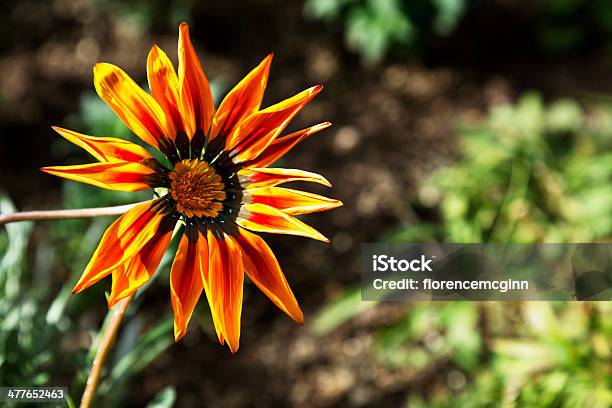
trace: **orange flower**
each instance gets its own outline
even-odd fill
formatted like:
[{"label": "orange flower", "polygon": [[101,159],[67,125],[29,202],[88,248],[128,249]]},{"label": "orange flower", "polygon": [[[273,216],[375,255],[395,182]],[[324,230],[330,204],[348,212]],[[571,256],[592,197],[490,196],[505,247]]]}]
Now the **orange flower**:
[{"label": "orange flower", "polygon": [[215,110],[209,85],[191,43],[187,23],[180,26],[178,48],[178,75],[165,53],[155,45],[148,54],[147,71],[151,94],[146,93],[121,68],[108,64],[97,64],[94,68],[95,87],[99,95],[135,134],[167,157],[169,165],[161,164],[144,147],[116,138],[89,136],[54,126],[60,135],[91,153],[99,162],[85,165],[46,167],[41,170],[51,174],[112,190],[131,191],[155,188],[160,197],[135,206],[113,223],[107,230],[74,290],[80,292],[112,273],[112,290],[108,300],[111,307],[143,286],[156,271],[168,246],[177,223],[185,223],[185,228],[170,273],[171,300],[174,313],[174,333],[177,341],[184,336],[195,306],[204,290],[208,300],[218,338],[235,353],[239,345],[244,273],[283,311],[299,324],[303,323],[303,314],[274,255],[264,240],[250,231],[298,235],[328,242],[326,237],[293,216],[327,210],[343,205],[340,201],[309,193],[277,186],[290,181],[307,181],[331,186],[323,176],[300,170],[268,167],[305,138],[329,126],[328,121],[279,138],[290,121],[323,87],[315,86],[270,107],[259,110],[273,55],[268,56],[233,89]]}]

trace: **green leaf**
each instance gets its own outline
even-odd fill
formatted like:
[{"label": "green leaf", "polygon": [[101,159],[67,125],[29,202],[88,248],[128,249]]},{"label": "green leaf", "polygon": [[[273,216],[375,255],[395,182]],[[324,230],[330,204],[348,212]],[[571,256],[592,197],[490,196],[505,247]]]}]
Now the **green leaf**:
[{"label": "green leaf", "polygon": [[167,386],[156,394],[154,398],[146,407],[149,408],[169,408],[173,407],[176,401],[177,394],[175,388],[171,386]]},{"label": "green leaf", "polygon": [[[7,232],[7,246],[4,254],[0,262],[0,287],[4,292],[3,298],[8,301],[19,296],[20,289],[21,265],[24,260],[30,233],[32,226],[32,222],[17,222],[4,225]],[[0,192],[0,214],[6,214],[14,212],[15,208],[12,202],[5,193]]]},{"label": "green leaf", "polygon": [[117,382],[124,378],[130,377],[139,372],[146,367],[159,355],[168,347],[175,342],[172,336],[173,324],[173,319],[168,317],[161,320],[143,336],[120,359],[111,371],[110,378],[113,382]]},{"label": "green leaf", "polygon": [[360,288],[356,288],[345,293],[329,303],[315,318],[312,324],[312,329],[315,334],[321,336],[330,333],[345,322],[358,315],[364,311],[376,305],[377,302],[361,300],[361,292]]}]

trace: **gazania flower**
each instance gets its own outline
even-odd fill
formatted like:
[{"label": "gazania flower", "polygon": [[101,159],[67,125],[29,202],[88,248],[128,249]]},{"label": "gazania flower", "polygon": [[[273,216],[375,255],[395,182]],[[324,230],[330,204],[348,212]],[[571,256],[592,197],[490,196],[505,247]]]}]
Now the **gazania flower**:
[{"label": "gazania flower", "polygon": [[117,138],[88,136],[70,130],[54,127],[59,134],[92,154],[99,162],[84,165],[45,167],[41,170],[50,174],[112,190],[131,191],[154,189],[156,198],[134,206],[108,228],[74,290],[80,292],[112,273],[112,289],[108,301],[110,307],[132,294],[146,283],[156,271],[178,223],[184,223],[185,227],[170,273],[171,300],[174,313],[174,330],[176,341],[184,336],[195,306],[203,291],[207,297],[218,339],[235,352],[239,345],[244,273],[283,311],[299,324],[303,323],[303,314],[272,251],[257,232],[297,235],[329,242],[321,233],[297,219],[295,215],[327,210],[340,206],[340,201],[305,192],[277,186],[290,181],[306,181],[331,186],[322,175],[300,170],[268,167],[303,139],[331,125],[326,122],[280,137],[287,124],[323,87],[315,86],[270,107],[260,109],[272,57],[268,56],[232,89],[215,111],[209,84],[190,41],[188,26],[184,23],[180,25],[178,47],[178,75],[166,54],[155,45],[151,50],[146,64],[151,95],[144,91],[121,68],[103,62],[94,66],[94,83],[98,94],[130,129],[145,142],[162,153],[167,160],[157,160],[146,148]]}]

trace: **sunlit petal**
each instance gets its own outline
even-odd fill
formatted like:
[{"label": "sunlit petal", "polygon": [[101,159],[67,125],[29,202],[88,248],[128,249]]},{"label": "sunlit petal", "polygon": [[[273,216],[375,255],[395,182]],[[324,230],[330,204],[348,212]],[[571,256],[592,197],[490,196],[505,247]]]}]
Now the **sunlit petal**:
[{"label": "sunlit petal", "polygon": [[213,310],[213,306],[209,281],[209,250],[206,232],[202,233],[202,231],[197,231],[197,241],[196,245],[197,255],[197,267],[200,273],[204,288],[211,312],[214,327],[220,344],[224,345],[224,338],[221,329],[221,324],[218,320],[218,315],[212,312]]},{"label": "sunlit petal", "polygon": [[241,228],[236,238],[242,249],[243,255],[243,261],[245,272],[258,288],[264,292],[268,298],[295,321],[302,325],[304,321],[304,316],[292,291],[272,251],[262,238]]},{"label": "sunlit petal", "polygon": [[247,168],[253,167],[256,168],[261,168],[266,167],[280,159],[296,145],[306,138],[332,125],[330,122],[325,122],[320,124],[304,129],[276,139],[258,156],[254,159],[242,164]]},{"label": "sunlit petal", "polygon": [[165,217],[160,224],[158,231],[144,247],[136,254],[126,262],[112,272],[112,289],[108,299],[109,307],[112,307],[121,300],[133,294],[141,287],[148,282],[155,273],[168,247],[172,237],[172,233],[177,219],[174,217]]},{"label": "sunlit petal", "polygon": [[168,120],[172,122],[177,130],[183,130],[183,125],[180,112],[179,95],[179,87],[178,78],[173,65],[166,54],[156,44],[150,50],[147,61],[147,75],[150,89],[153,97],[159,104],[164,111]]},{"label": "sunlit petal", "polygon": [[294,217],[274,208],[264,204],[248,204],[243,206],[236,221],[241,227],[257,232],[262,232],[294,235],[307,237],[325,242],[329,242],[329,240],[316,230]]},{"label": "sunlit petal", "polygon": [[250,168],[241,170],[239,174],[242,184],[247,188],[265,187],[277,185],[293,181],[299,181],[312,182],[331,187],[331,183],[321,175],[303,170],[295,169],[273,168]]},{"label": "sunlit petal", "polygon": [[87,151],[98,160],[103,162],[112,161],[123,161],[139,163],[151,157],[150,153],[145,149],[138,145],[128,141],[120,139],[108,137],[97,137],[86,135],[70,130],[55,126],[51,127],[59,134],[71,142]]},{"label": "sunlit petal", "polygon": [[198,251],[197,236],[186,232],[182,237],[171,269],[170,278],[171,300],[174,313],[174,333],[176,341],[180,340],[186,333],[188,324],[197,303],[201,295],[203,288],[200,266],[200,256],[203,256]]},{"label": "sunlit petal", "polygon": [[99,95],[125,124],[138,136],[144,141],[153,146],[158,147],[160,139],[165,137],[173,139],[176,131],[171,121],[168,121],[162,109],[152,96],[147,93],[139,86],[121,69],[111,64],[99,63],[94,66],[94,84]]},{"label": "sunlit petal", "polygon": [[179,31],[178,54],[179,62],[178,75],[180,94],[180,101],[181,111],[183,115],[184,127],[189,137],[192,138],[196,130],[200,130],[207,134],[210,129],[214,112],[214,106],[213,99],[209,84],[192,45],[190,38],[188,26],[186,23],[181,23]]},{"label": "sunlit petal", "polygon": [[256,204],[264,204],[275,208],[282,211],[287,214],[294,215],[304,214],[329,210],[341,206],[342,202],[338,200],[307,192],[292,189],[277,187],[265,187],[245,190],[245,195],[250,202]]},{"label": "sunlit petal", "polygon": [[152,188],[148,182],[149,177],[156,172],[149,167],[143,164],[123,161],[110,161],[106,162],[67,166],[54,166],[41,168],[41,170],[50,174],[60,177],[76,181],[89,184],[106,189],[124,191],[136,191]]},{"label": "sunlit petal", "polygon": [[271,62],[274,55],[270,54],[229,92],[222,102],[214,117],[211,138],[215,138],[218,134],[229,135],[241,120],[258,110],[261,104],[268,77]]},{"label": "sunlit petal", "polygon": [[234,161],[238,163],[254,159],[268,147],[273,141],[285,128],[288,124],[309,101],[321,91],[322,86],[314,86],[290,98],[251,115],[242,121],[228,137],[226,145],[226,150],[233,150]]},{"label": "sunlit petal", "polygon": [[209,298],[211,310],[214,315],[213,321],[221,326],[220,330],[231,351],[236,352],[239,346],[244,275],[241,250],[239,245],[231,236],[224,234],[218,238],[212,231],[208,230],[209,266],[208,272]]},{"label": "sunlit petal", "polygon": [[164,216],[162,212],[156,210],[155,199],[137,205],[121,216],[107,229],[79,281],[73,289],[74,294],[80,292],[106,276],[118,267],[126,262],[140,251],[155,235]]}]

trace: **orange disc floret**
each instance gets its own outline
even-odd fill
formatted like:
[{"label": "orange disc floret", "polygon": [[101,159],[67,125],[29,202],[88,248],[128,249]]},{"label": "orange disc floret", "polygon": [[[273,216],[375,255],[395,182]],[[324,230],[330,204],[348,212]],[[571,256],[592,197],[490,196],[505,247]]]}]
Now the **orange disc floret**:
[{"label": "orange disc floret", "polygon": [[225,186],[220,175],[216,172],[214,168],[204,161],[194,160],[183,160],[175,165],[174,171],[169,174],[170,182],[170,190],[173,198],[176,202],[176,209],[189,218],[196,217],[216,217],[223,208],[223,202],[226,198],[226,194],[224,190]]}]

